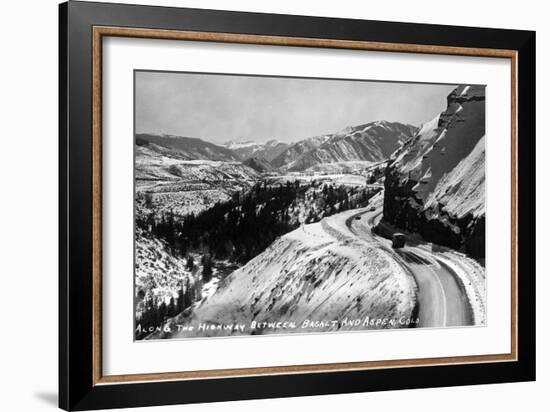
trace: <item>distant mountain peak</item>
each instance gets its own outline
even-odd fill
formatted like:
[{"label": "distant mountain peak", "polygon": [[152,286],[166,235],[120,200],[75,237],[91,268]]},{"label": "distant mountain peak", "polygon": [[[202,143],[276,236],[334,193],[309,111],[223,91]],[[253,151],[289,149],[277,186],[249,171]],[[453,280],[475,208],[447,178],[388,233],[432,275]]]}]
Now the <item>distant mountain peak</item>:
[{"label": "distant mountain peak", "polygon": [[223,143],[220,145],[226,147],[237,146],[256,145],[260,144],[259,143],[252,140],[238,139],[233,139],[227,141]]}]

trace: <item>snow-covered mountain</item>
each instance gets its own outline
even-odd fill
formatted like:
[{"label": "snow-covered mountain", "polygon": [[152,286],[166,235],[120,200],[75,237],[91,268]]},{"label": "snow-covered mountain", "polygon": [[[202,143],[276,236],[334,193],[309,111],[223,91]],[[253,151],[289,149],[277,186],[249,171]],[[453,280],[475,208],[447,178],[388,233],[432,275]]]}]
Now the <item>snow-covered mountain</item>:
[{"label": "snow-covered mountain", "polygon": [[232,151],[234,155],[243,161],[252,157],[265,159],[269,162],[276,158],[279,155],[288,147],[287,143],[280,142],[276,140],[271,140],[261,143],[262,142],[246,141],[230,141],[222,144],[222,146]]},{"label": "snow-covered mountain", "polygon": [[431,121],[423,125],[416,135],[399,150],[388,167],[385,182],[384,220],[404,229],[421,234],[428,240],[457,249],[462,249],[475,256],[484,256],[485,203],[485,86],[458,86],[447,98],[447,109]]},{"label": "snow-covered mountain", "polygon": [[149,147],[153,146],[156,151],[169,157],[187,160],[205,160],[228,161],[237,161],[241,160],[231,150],[197,138],[193,138],[167,135],[141,134],[136,134],[136,146]]},{"label": "snow-covered mountain", "polygon": [[243,164],[250,167],[260,173],[264,173],[273,171],[274,169],[272,165],[264,158],[260,157],[251,157],[244,161]]},{"label": "snow-covered mountain", "polygon": [[280,166],[284,171],[301,171],[321,165],[335,163],[365,161],[374,163],[386,159],[405,142],[411,138],[417,130],[414,126],[406,125],[400,123],[383,121],[377,121],[366,124],[347,128],[340,132],[335,134],[324,136],[320,139],[315,141],[318,145],[311,147],[295,156],[285,158],[285,163]]},{"label": "snow-covered mountain", "polygon": [[294,161],[304,154],[318,147],[329,139],[331,135],[324,135],[322,136],[317,136],[304,139],[290,145],[280,154],[270,162],[276,168],[280,168]]}]

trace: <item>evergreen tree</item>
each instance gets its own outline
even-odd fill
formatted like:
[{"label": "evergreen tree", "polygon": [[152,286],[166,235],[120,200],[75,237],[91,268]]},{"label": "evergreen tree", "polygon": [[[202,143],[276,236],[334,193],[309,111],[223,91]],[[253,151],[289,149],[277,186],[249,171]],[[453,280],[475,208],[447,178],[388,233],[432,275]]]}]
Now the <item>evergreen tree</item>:
[{"label": "evergreen tree", "polygon": [[185,309],[185,299],[184,295],[183,284],[182,284],[179,289],[178,291],[177,308],[177,312],[180,313]]},{"label": "evergreen tree", "polygon": [[175,301],[173,296],[172,298],[171,296],[170,301],[168,306],[167,315],[170,317],[175,316],[177,313]]},{"label": "evergreen tree", "polygon": [[209,283],[212,278],[212,272],[213,274],[212,265],[212,259],[210,255],[203,255],[201,261],[203,267],[202,272],[202,278],[204,283]]},{"label": "evergreen tree", "polygon": [[187,276],[186,280],[184,296],[184,309],[188,308],[189,307],[193,304],[194,300],[194,292],[190,282],[189,276],[188,278]]},{"label": "evergreen tree", "polygon": [[152,194],[153,193],[147,192],[146,191],[144,198],[145,207],[149,209],[151,209],[153,205]]},{"label": "evergreen tree", "polygon": [[186,268],[190,271],[192,271],[194,267],[194,259],[192,255],[188,255],[187,260]]},{"label": "evergreen tree", "polygon": [[163,324],[166,318],[167,314],[167,306],[165,302],[163,301],[159,307],[158,310],[158,317],[160,320],[159,325]]}]

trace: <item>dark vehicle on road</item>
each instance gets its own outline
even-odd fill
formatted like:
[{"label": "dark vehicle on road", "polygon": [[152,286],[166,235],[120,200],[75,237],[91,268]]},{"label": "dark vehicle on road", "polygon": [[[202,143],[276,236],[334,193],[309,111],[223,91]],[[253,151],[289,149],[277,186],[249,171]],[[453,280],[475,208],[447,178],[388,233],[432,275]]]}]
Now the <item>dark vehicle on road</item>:
[{"label": "dark vehicle on road", "polygon": [[359,215],[354,218],[357,220],[361,220],[361,216]]},{"label": "dark vehicle on road", "polygon": [[392,248],[396,249],[398,248],[402,248],[404,247],[406,242],[406,238],[404,234],[400,233],[396,233],[392,235]]},{"label": "dark vehicle on road", "polygon": [[370,211],[376,211],[376,207],[375,206],[371,206],[369,210]]}]

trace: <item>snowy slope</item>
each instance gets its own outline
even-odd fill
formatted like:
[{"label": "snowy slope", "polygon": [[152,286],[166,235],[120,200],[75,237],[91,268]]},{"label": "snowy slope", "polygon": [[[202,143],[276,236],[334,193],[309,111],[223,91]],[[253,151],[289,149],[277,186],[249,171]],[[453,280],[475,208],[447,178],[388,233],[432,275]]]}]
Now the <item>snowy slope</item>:
[{"label": "snowy slope", "polygon": [[206,160],[231,161],[236,161],[240,160],[231,150],[197,138],[193,138],[167,135],[141,134],[136,134],[136,146],[140,146],[149,147],[154,146],[156,151],[161,152],[168,156],[180,159],[193,160],[201,159]]},{"label": "snowy slope", "polygon": [[[136,185],[136,200],[138,213],[149,214],[152,210],[156,215],[172,210],[174,214],[183,216],[189,213],[195,213],[219,201],[228,200],[233,193],[249,187],[257,181],[258,173],[253,169],[239,162],[204,160],[184,160],[173,157],[173,152],[166,153],[164,149],[158,150],[158,146],[154,145],[136,147],[135,173]],[[146,205],[145,193],[152,199]]]},{"label": "snowy slope", "polygon": [[320,145],[302,154],[298,157],[284,164],[282,168],[289,171],[300,171],[313,168],[319,165],[342,162],[361,161],[378,162],[386,159],[405,142],[411,138],[416,131],[415,127],[398,123],[394,123],[383,121],[379,121],[353,127],[349,127],[338,133],[331,135]]},{"label": "snowy slope", "polygon": [[271,161],[271,163],[275,168],[279,168],[294,161],[304,154],[318,147],[329,139],[331,135],[324,135],[322,136],[316,136],[304,139],[292,144],[284,150],[284,151]]},{"label": "snowy slope", "polygon": [[274,169],[272,165],[264,158],[260,157],[251,157],[249,158],[242,163],[260,173],[264,173],[273,171]]},{"label": "snowy slope", "polygon": [[470,213],[477,217],[485,214],[485,191],[484,187],[485,183],[485,137],[482,137],[468,156],[460,161],[460,162],[451,172],[444,174],[435,187],[426,197],[425,206],[427,210],[435,210],[438,204],[441,206],[443,211],[450,213],[459,218],[463,217]]},{"label": "snowy slope", "polygon": [[[138,296],[140,292],[144,293],[147,298],[154,298],[158,305],[162,302],[168,303],[171,297],[176,298],[178,290],[184,282],[187,277],[193,279],[192,273],[185,268],[186,259],[176,257],[169,252],[165,243],[162,241],[151,237],[138,228],[136,232],[135,255],[136,262],[135,269],[135,295]],[[138,313],[142,309],[138,302],[136,309]]]},{"label": "snowy slope", "polygon": [[[410,276],[383,251],[351,234],[345,222],[360,210],[351,210],[324,219],[318,223],[303,226],[275,241],[269,248],[225,279],[211,297],[202,301],[194,310],[187,322],[195,324],[199,322],[221,324],[243,322],[249,325],[254,321],[260,324],[264,322],[293,321],[298,327],[283,330],[270,328],[246,330],[245,334],[329,331],[359,329],[399,327],[404,325],[362,325],[352,327],[343,321],[368,318],[397,320],[410,317],[414,306],[414,283]],[[340,320],[341,323],[322,323],[312,329],[299,327],[306,321],[313,322]],[[220,335],[239,332],[219,330],[206,332],[206,335]],[[194,334],[186,332],[173,337],[188,337]],[[197,335],[205,336],[205,332],[194,331]]]}]

